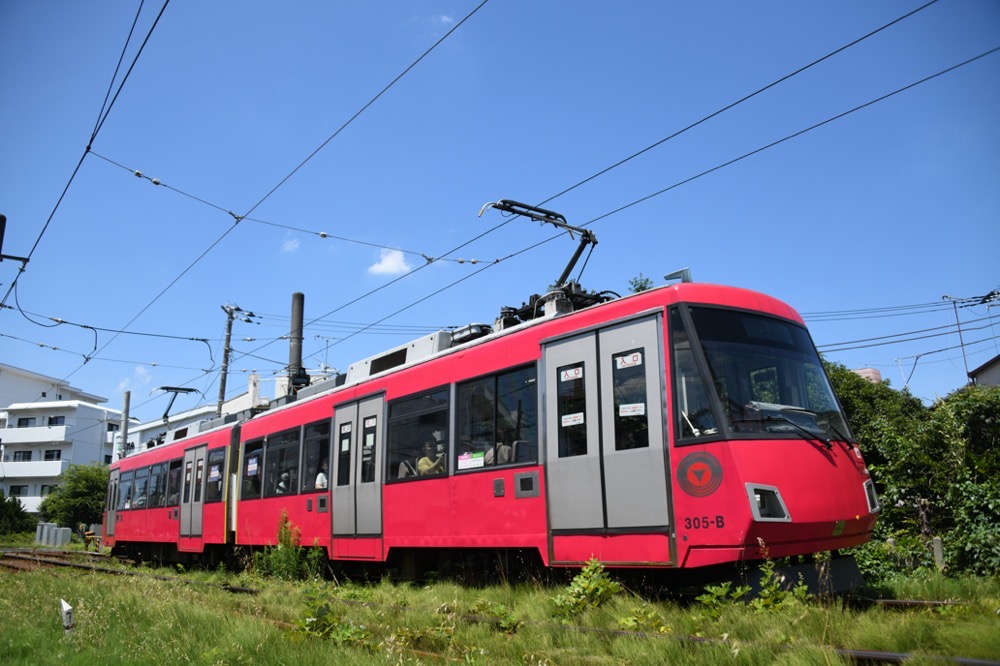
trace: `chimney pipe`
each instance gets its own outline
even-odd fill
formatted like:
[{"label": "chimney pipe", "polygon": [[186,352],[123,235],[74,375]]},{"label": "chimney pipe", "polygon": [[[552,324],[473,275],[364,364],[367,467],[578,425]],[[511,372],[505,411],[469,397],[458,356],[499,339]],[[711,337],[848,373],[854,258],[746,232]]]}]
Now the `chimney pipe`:
[{"label": "chimney pipe", "polygon": [[288,395],[295,395],[298,389],[308,385],[310,380],[302,365],[302,352],[304,309],[304,294],[296,291],[292,296],[292,304],[289,355],[289,372]]}]

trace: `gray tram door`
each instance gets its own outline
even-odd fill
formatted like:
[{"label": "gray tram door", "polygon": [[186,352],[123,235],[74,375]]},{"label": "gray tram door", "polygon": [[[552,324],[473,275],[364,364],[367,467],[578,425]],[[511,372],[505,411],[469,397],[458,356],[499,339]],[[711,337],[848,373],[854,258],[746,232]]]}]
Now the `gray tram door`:
[{"label": "gray tram door", "polygon": [[106,532],[105,536],[113,536],[115,532],[116,514],[116,509],[118,497],[118,492],[120,471],[116,469],[111,471],[107,496],[106,524],[105,526]]},{"label": "gray tram door", "polygon": [[667,501],[667,462],[664,442],[662,336],[659,316],[652,316],[544,344],[547,482],[551,527],[554,532],[607,532],[654,531],[667,528],[669,520]]},{"label": "gray tram door", "polygon": [[382,532],[381,477],[382,459],[381,446],[384,412],[384,398],[381,395],[337,406],[334,415],[332,490],[332,528],[334,537],[367,536],[379,536]]},{"label": "gray tram door", "polygon": [[197,537],[202,536],[202,524],[204,500],[204,476],[207,451],[207,444],[185,451],[183,463],[183,482],[180,506],[180,537]]}]

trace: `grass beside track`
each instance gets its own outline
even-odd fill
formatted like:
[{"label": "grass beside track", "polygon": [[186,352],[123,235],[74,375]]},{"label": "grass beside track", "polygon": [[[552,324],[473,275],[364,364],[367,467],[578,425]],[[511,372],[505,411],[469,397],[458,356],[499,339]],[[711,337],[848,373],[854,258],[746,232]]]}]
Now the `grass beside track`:
[{"label": "grass beside track", "polygon": [[[744,603],[728,602],[709,610],[698,602],[688,606],[644,600],[624,590],[599,607],[586,610],[566,624],[553,617],[554,598],[565,590],[534,585],[469,588],[446,582],[418,586],[384,581],[369,583],[284,583],[213,572],[187,574],[201,581],[260,587],[260,595],[234,595],[213,587],[185,585],[154,578],[113,576],[64,569],[0,575],[0,661],[7,665],[138,664],[430,664],[453,663],[496,664],[660,664],[664,663],[815,664],[850,663],[836,648],[912,653],[911,663],[939,663],[937,656],[1000,660],[1000,582],[996,578],[951,580],[934,574],[900,581],[890,591],[901,598],[961,601],[963,605],[908,610],[846,607],[840,603],[800,602],[758,613]],[[74,606],[76,626],[68,635],[63,632],[59,599]],[[176,575],[177,571],[166,569],[150,573]]]}]

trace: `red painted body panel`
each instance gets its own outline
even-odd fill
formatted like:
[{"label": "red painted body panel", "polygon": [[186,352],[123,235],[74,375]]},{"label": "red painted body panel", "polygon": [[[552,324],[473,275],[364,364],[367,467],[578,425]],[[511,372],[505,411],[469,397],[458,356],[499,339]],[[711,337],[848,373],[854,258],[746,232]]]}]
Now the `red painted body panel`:
[{"label": "red painted body panel", "polygon": [[588,535],[554,536],[552,565],[578,566],[593,558],[622,567],[664,567],[672,564],[670,554],[670,539],[668,534],[611,534],[607,535]]},{"label": "red painted body panel", "polygon": [[[467,548],[537,548],[542,554],[547,551],[546,511],[543,474],[540,467],[498,468],[489,472],[466,473],[447,478],[388,484],[383,490],[383,525],[386,557],[393,548],[427,547]],[[538,469],[541,491],[538,497],[515,498],[514,474]],[[494,497],[494,481],[503,480],[505,494],[501,497]]]},{"label": "red painted body panel", "polygon": [[277,536],[283,511],[290,521],[299,531],[301,545],[306,546],[318,545],[326,548],[330,547],[331,529],[330,512],[318,512],[318,503],[321,496],[329,497],[329,492],[313,492],[242,501],[237,502],[236,529],[236,543],[240,545],[263,546],[272,546],[277,544]]},{"label": "red painted body panel", "polygon": [[[710,453],[719,459],[723,471],[721,486],[707,497],[692,497],[675,482],[674,503],[679,561],[682,566],[696,566],[764,557],[764,549],[773,557],[843,548],[860,544],[869,538],[875,519],[868,509],[864,483],[869,477],[855,448],[837,442],[829,450],[819,442],[794,439],[737,441],[675,448],[673,460],[673,478],[677,480],[680,463],[686,456],[696,452]],[[754,522],[745,483],[777,487],[786,504],[791,522]]]}]

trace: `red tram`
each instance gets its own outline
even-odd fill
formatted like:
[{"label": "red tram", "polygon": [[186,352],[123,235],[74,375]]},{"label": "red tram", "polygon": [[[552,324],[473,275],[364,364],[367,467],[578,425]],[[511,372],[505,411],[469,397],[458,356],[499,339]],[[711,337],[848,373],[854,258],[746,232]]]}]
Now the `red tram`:
[{"label": "red tram", "polygon": [[296,399],[249,418],[168,433],[168,442],[122,459],[112,466],[104,528],[105,542],[118,553],[147,558],[220,557],[236,548],[275,545],[282,512],[300,530],[302,545],[321,545],[333,561],[374,563],[419,561],[421,557],[501,550],[533,553],[547,567],[577,567],[593,557],[611,567],[690,569],[763,558],[800,555],[854,546],[868,541],[880,507],[871,478],[801,318],[791,307],[770,297],[738,288],[686,283],[657,288],[569,313],[540,317],[510,328],[470,327],[458,333],[439,332],[352,366],[344,379],[303,388]]}]

